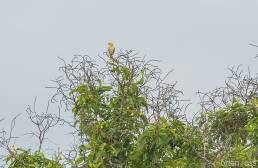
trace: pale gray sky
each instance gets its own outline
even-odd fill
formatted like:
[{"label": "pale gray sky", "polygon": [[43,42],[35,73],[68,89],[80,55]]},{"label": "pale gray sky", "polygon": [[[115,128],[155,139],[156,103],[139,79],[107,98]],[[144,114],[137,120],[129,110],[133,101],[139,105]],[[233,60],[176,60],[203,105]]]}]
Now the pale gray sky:
[{"label": "pale gray sky", "polygon": [[[44,105],[52,93],[43,87],[51,84],[50,80],[55,78],[58,74],[57,67],[61,64],[56,57],[60,56],[68,60],[75,54],[87,54],[93,56],[103,53],[107,46],[107,41],[112,40],[118,48],[133,49],[150,58],[163,60],[161,65],[164,70],[175,69],[174,73],[170,76],[171,81],[178,81],[178,87],[184,90],[186,98],[194,99],[196,90],[212,89],[223,84],[228,72],[226,67],[241,64],[245,67],[250,66],[253,73],[258,71],[257,61],[254,57],[258,48],[250,47],[249,43],[258,43],[258,0],[126,0],[46,0],[42,1],[36,0],[0,0],[0,75],[1,79],[0,90],[0,117],[5,117],[7,121],[18,113],[24,113],[27,105],[32,104],[34,97],[38,96],[39,109]],[[28,129],[25,120],[21,118],[17,129],[21,132]],[[67,143],[67,139],[59,138],[57,143],[61,145]],[[55,141],[56,133],[50,133]]]}]

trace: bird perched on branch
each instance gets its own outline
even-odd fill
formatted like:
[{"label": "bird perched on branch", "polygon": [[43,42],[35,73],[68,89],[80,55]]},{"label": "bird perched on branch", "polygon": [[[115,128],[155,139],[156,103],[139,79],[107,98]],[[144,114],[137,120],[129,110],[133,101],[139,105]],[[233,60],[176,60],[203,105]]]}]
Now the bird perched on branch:
[{"label": "bird perched on branch", "polygon": [[114,59],[113,56],[115,52],[115,48],[113,43],[111,42],[109,42],[108,45],[108,50],[109,56],[111,59],[112,61]]}]

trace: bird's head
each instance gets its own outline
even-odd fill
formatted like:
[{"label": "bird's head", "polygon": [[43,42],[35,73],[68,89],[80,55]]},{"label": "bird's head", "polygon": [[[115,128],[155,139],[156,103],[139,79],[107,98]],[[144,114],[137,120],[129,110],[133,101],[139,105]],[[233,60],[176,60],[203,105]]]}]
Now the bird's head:
[{"label": "bird's head", "polygon": [[115,45],[111,42],[108,42],[108,47],[110,48],[114,46]]}]

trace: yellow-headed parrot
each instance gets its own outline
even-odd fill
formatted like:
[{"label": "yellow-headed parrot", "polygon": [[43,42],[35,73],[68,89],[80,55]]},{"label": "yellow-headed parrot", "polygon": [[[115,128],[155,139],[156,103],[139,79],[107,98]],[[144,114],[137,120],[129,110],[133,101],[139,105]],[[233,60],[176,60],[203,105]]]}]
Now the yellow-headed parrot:
[{"label": "yellow-headed parrot", "polygon": [[113,56],[115,52],[115,48],[113,43],[111,42],[109,42],[108,45],[108,50],[109,56],[113,61]]}]

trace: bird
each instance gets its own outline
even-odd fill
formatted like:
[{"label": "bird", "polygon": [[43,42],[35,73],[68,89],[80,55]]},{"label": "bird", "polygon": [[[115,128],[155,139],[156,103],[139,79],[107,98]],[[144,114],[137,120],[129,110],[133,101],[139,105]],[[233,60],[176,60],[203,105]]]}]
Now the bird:
[{"label": "bird", "polygon": [[109,56],[111,59],[112,61],[114,59],[113,56],[115,52],[115,48],[113,43],[112,42],[108,42],[108,50]]}]

